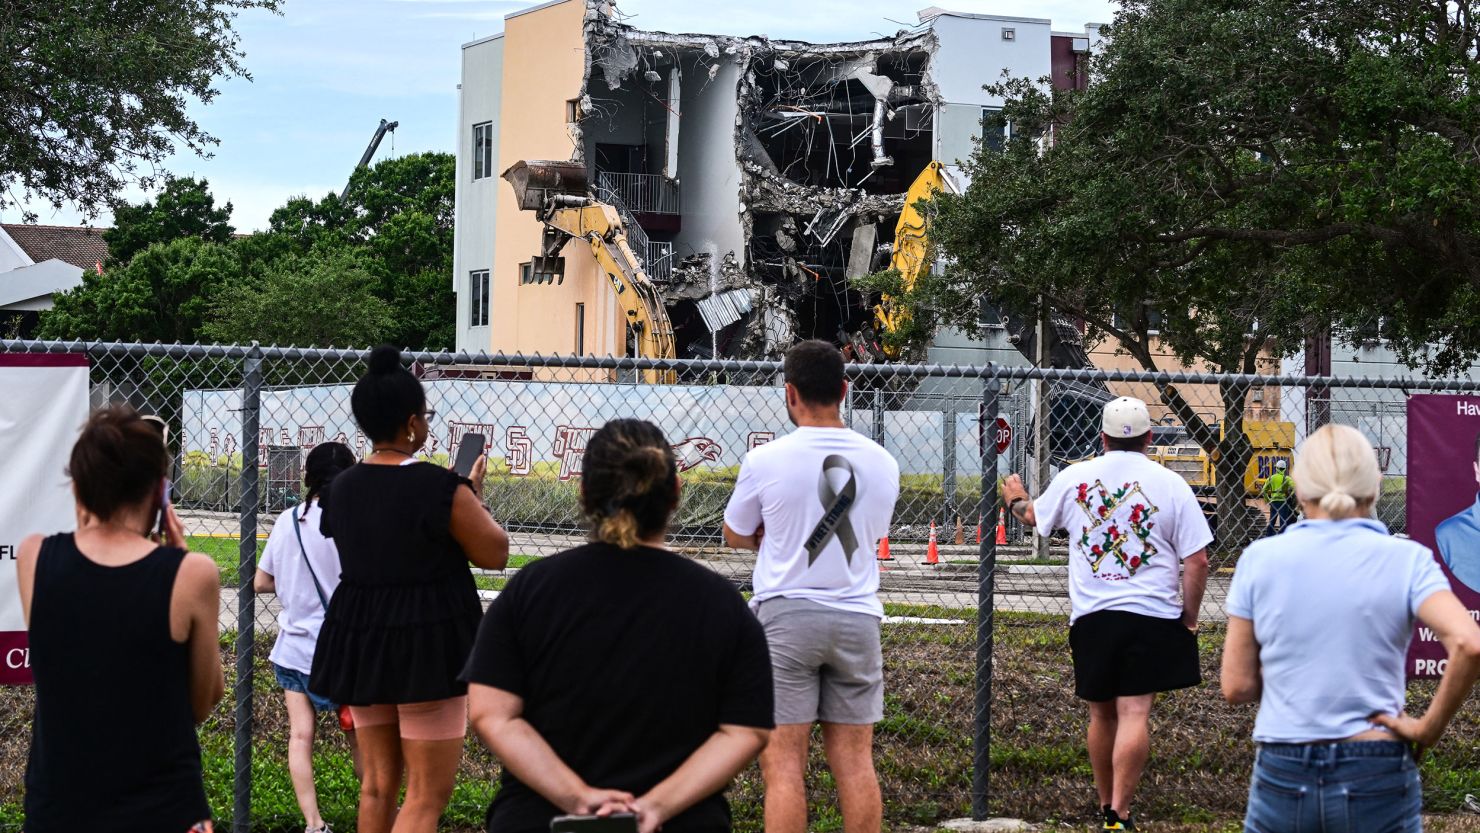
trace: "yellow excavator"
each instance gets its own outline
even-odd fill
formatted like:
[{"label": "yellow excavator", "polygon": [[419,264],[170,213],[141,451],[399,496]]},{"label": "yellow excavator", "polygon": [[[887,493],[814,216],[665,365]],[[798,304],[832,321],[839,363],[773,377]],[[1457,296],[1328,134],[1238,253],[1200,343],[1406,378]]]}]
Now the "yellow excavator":
[{"label": "yellow excavator", "polygon": [[[606,275],[624,312],[634,357],[669,359],[676,357],[673,328],[660,294],[642,267],[642,262],[628,244],[624,225],[616,207],[593,199],[588,192],[588,179],[584,164],[565,161],[519,161],[501,175],[512,185],[520,210],[534,211],[544,225],[540,254],[531,260],[532,277],[538,282],[563,281],[564,259],[559,254],[569,240],[579,239],[587,243],[600,269]],[[672,370],[644,370],[642,379],[649,384],[671,384],[677,380]]]},{"label": "yellow excavator", "polygon": [[[943,171],[943,164],[932,160],[917,177],[906,193],[904,206],[896,226],[890,268],[900,273],[904,287],[910,289],[924,269],[928,268],[928,217],[920,210],[919,203],[928,200],[948,187]],[[896,308],[893,297],[885,294],[875,309],[875,331],[881,335],[895,331],[910,319],[908,310]],[[883,349],[888,358],[897,358],[898,349],[884,344]]]}]

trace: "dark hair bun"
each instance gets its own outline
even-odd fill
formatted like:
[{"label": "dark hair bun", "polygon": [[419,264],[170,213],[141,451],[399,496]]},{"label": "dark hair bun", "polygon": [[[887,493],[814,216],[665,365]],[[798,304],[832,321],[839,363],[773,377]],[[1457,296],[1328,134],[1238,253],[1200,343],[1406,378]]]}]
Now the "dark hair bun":
[{"label": "dark hair bun", "polygon": [[373,349],[368,360],[368,370],[371,375],[382,375],[391,373],[401,368],[401,352],[397,347],[390,345],[382,345]]}]

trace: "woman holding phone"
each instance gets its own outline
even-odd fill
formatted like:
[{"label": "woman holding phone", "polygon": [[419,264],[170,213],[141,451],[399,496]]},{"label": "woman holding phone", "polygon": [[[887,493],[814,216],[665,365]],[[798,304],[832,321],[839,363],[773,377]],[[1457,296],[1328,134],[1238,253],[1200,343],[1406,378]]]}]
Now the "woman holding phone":
[{"label": "woman holding phone", "polygon": [[[371,352],[366,373],[355,385],[350,402],[357,424],[374,445],[366,460],[337,475],[323,492],[321,530],[338,548],[342,573],[318,637],[309,686],[313,693],[350,706],[361,755],[362,777],[357,829],[362,833],[432,833],[450,797],[467,724],[466,686],[456,677],[470,650],[483,611],[468,562],[486,569],[503,569],[508,557],[508,535],[490,516],[481,499],[485,463],[480,457],[468,479],[414,457],[428,438],[430,413],[421,383],[403,367],[398,349],[384,345]],[[396,800],[404,781],[406,793],[399,811]]]},{"label": "woman holding phone", "polygon": [[[25,792],[26,830],[35,833],[79,830],[184,832],[211,828],[195,725],[204,721],[225,691],[218,644],[219,572],[206,555],[186,552],[182,523],[162,496],[171,460],[157,428],[124,404],[93,413],[71,451],[68,467],[77,504],[77,531],[45,537],[26,537],[17,550],[19,592],[27,620],[36,700]],[[98,708],[101,686],[106,688],[107,708]],[[155,536],[162,517],[164,533]]]},{"label": "woman holding phone", "polygon": [[[340,581],[340,558],[333,542],[321,535],[319,496],[337,474],[357,463],[353,453],[345,444],[329,442],[316,445],[308,454],[304,464],[305,495],[302,503],[280,514],[266,542],[253,582],[256,593],[274,592],[280,607],[278,635],[269,657],[277,683],[282,688],[290,725],[288,764],[295,795],[305,821],[305,833],[328,833],[330,829],[320,813],[315,786],[312,757],[318,712],[336,712],[344,708],[309,691],[308,681],[318,636],[329,603]],[[340,720],[356,757],[358,753],[350,720]]]},{"label": "woman holding phone", "polygon": [[468,681],[471,716],[478,734],[504,764],[502,783],[486,817],[490,833],[544,833],[557,815],[633,813],[641,833],[707,833],[730,829],[730,814],[723,792],[729,781],[764,748],[773,724],[772,670],[764,631],[737,591],[725,578],[665,548],[666,533],[681,490],[674,454],[659,428],[642,420],[609,421],[590,438],[583,459],[581,502],[591,528],[591,543],[523,567],[489,608],[462,678]]}]

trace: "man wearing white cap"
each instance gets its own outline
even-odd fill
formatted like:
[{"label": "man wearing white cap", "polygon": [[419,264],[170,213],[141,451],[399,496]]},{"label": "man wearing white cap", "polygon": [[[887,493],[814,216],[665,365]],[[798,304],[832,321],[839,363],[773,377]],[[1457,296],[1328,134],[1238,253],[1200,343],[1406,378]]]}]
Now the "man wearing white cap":
[{"label": "man wearing white cap", "polygon": [[1206,549],[1213,536],[1190,487],[1181,477],[1144,456],[1151,437],[1151,421],[1144,401],[1123,396],[1105,405],[1102,421],[1103,455],[1062,469],[1037,500],[1031,499],[1017,474],[1006,478],[1001,491],[1010,513],[1045,537],[1062,528],[1069,536],[1070,647],[1074,666],[1076,695],[1089,702],[1088,749],[1107,831],[1133,830],[1129,807],[1149,755],[1149,713],[1156,693],[1194,686],[1201,682],[1196,636],[1199,609],[1208,573]]}]

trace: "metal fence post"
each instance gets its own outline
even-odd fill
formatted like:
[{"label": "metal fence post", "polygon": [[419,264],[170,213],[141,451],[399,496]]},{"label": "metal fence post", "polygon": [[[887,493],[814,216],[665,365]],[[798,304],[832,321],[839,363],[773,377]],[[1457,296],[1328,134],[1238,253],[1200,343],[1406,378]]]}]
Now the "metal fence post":
[{"label": "metal fence post", "polygon": [[951,525],[952,520],[961,516],[957,501],[957,461],[956,402],[953,396],[946,400],[941,413],[942,421],[942,489],[946,516],[943,519],[943,530]]},{"label": "metal fence post", "polygon": [[[978,606],[976,650],[976,676],[972,790],[972,818],[984,821],[988,816],[990,765],[992,680],[993,664],[994,577],[996,557],[995,535],[983,534],[979,545]],[[979,430],[981,463],[980,518],[996,518],[998,503],[996,484],[997,465],[996,428],[1000,382],[995,373],[995,364],[989,364],[983,382],[983,395]]]},{"label": "metal fence post", "polygon": [[873,392],[872,407],[872,414],[871,439],[881,446],[885,446],[884,409],[884,391],[878,388]]},{"label": "metal fence post", "polygon": [[236,659],[236,677],[234,693],[235,730],[234,743],[234,794],[232,830],[236,833],[246,833],[250,830],[251,812],[253,705],[253,671],[255,648],[255,600],[253,580],[255,574],[259,495],[258,456],[259,452],[260,400],[262,384],[262,352],[254,341],[243,362],[242,403],[242,453],[239,548]]}]

